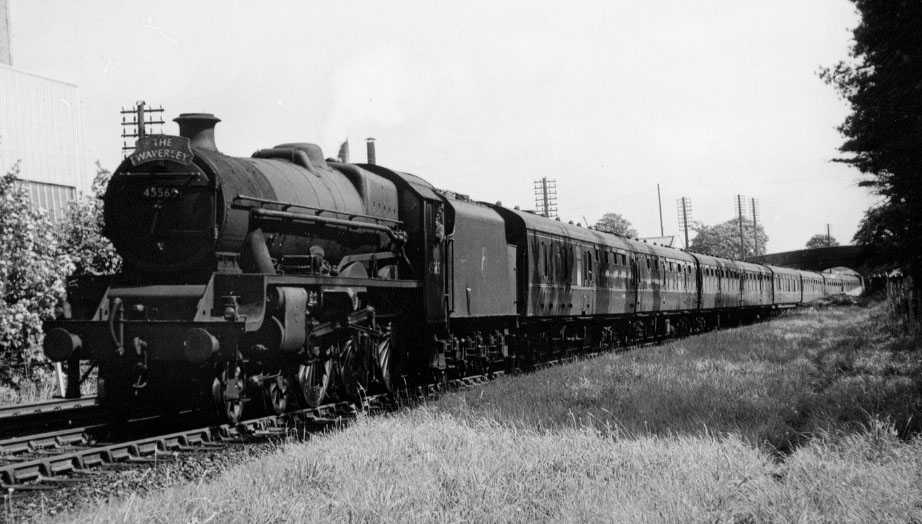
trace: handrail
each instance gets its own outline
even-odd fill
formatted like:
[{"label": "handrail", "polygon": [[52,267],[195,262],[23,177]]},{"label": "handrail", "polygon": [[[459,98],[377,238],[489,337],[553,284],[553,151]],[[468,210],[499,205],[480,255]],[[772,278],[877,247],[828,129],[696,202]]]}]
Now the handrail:
[{"label": "handrail", "polygon": [[360,214],[320,208],[299,204],[274,200],[246,195],[239,194],[232,200],[232,207],[236,209],[252,209],[255,207],[261,208],[264,206],[249,206],[242,204],[238,204],[238,201],[243,200],[255,202],[261,204],[280,206],[283,212],[289,208],[298,208],[313,211],[315,215],[319,215],[323,213],[333,213],[349,217],[348,220],[352,220],[358,218],[367,219],[399,225],[403,225],[401,220]]},{"label": "handrail", "polygon": [[406,240],[406,235],[400,231],[395,230],[387,225],[325,217],[309,214],[258,208],[250,210],[252,217],[266,219],[279,219],[308,222],[329,225],[342,226],[350,228],[364,229],[383,232],[389,235],[393,239],[401,242]]}]

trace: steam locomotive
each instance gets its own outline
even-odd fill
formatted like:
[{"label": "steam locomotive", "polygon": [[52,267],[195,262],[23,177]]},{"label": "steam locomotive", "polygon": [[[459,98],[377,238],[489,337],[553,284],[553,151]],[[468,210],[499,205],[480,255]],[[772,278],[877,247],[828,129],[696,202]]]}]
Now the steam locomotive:
[{"label": "steam locomotive", "polygon": [[280,413],[296,405],[306,406],[475,374],[521,369],[577,352],[690,333],[764,316],[836,293],[861,292],[861,277],[815,273],[717,258],[650,244],[441,191],[417,176],[371,163],[357,164],[326,159],[318,145],[291,142],[255,152],[249,159],[219,153],[214,140],[215,116],[197,112],[178,116],[179,136],[145,136],[114,173],[104,196],[105,232],[123,258],[123,271],[114,278],[81,280],[68,292],[67,317],[45,323],[44,352],[51,361],[66,363],[68,396],[79,396],[82,361],[96,365],[99,397],[116,411],[171,410],[214,405],[230,422],[260,410]]}]

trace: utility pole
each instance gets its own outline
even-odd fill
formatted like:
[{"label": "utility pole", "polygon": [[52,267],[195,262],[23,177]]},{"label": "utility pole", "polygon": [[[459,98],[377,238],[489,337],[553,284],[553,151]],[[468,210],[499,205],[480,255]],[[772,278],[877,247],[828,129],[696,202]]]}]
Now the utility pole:
[{"label": "utility pole", "polygon": [[688,235],[688,229],[691,221],[692,209],[692,204],[690,199],[684,196],[677,200],[677,206],[679,226],[684,229],[685,249],[688,249],[689,244]]},{"label": "utility pole", "polygon": [[[136,102],[134,107],[128,108],[122,108],[120,112],[122,116],[122,129],[123,147],[122,145],[123,156],[126,156],[135,149],[135,142],[139,139],[151,134],[150,126],[157,125],[163,126],[164,122],[162,117],[164,110],[162,106],[157,108],[148,107],[145,101],[141,100]],[[129,138],[135,138],[134,142],[129,143]],[[160,131],[162,134],[162,126]]]},{"label": "utility pole", "polygon": [[826,241],[826,247],[832,246],[831,245],[831,233],[830,224],[828,223],[825,225],[827,226]]},{"label": "utility pole", "polygon": [[740,246],[740,260],[745,259],[745,249],[743,227],[743,197],[740,193],[737,196],[737,205],[739,224]]},{"label": "utility pole", "polygon": [[754,255],[759,256],[758,232],[757,228],[758,212],[758,202],[756,198],[751,198],[751,207],[753,226]]},{"label": "utility pole", "polygon": [[557,183],[556,179],[542,178],[534,181],[533,185],[535,200],[536,212],[539,214],[549,218],[557,218]]},{"label": "utility pole", "polygon": [[661,235],[659,236],[663,237],[664,235],[663,223],[662,210],[662,204],[661,197],[660,184],[657,184],[658,206],[659,212],[659,216]]}]

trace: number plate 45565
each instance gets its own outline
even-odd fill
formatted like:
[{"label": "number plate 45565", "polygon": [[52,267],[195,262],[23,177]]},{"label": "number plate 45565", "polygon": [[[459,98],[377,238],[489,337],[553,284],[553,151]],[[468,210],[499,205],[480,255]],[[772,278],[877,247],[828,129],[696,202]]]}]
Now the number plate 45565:
[{"label": "number plate 45565", "polygon": [[141,195],[147,199],[164,200],[178,199],[182,196],[182,192],[180,188],[168,186],[146,186]]}]

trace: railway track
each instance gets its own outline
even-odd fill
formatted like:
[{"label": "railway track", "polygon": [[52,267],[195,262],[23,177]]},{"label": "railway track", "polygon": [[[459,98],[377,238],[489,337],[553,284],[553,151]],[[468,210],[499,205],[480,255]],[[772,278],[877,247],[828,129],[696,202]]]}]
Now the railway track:
[{"label": "railway track", "polygon": [[[416,387],[413,391],[405,389],[393,395],[375,395],[364,398],[360,404],[341,402],[246,420],[235,425],[225,424],[180,429],[164,433],[156,432],[139,438],[113,439],[110,424],[99,424],[21,436],[0,440],[0,487],[8,492],[52,489],[63,483],[79,482],[82,477],[92,477],[94,468],[119,467],[123,465],[148,465],[160,461],[179,460],[183,455],[222,448],[229,444],[289,435],[293,431],[298,438],[332,426],[340,426],[354,419],[358,413],[382,411],[394,405],[411,405],[435,399],[446,390],[462,389],[486,383],[506,373],[498,372],[455,379],[441,385],[434,383]],[[564,356],[534,365],[536,370],[593,358],[612,351],[626,351],[660,344],[673,339],[640,342],[603,351],[583,352]],[[129,421],[136,426],[147,424],[148,431],[159,429],[159,416]],[[144,431],[121,428],[135,436]],[[197,413],[187,413],[193,421]]]},{"label": "railway track", "polygon": [[[94,468],[119,467],[126,465],[139,465],[180,459],[182,455],[223,448],[228,444],[289,435],[293,431],[298,438],[334,426],[340,426],[354,419],[358,413],[373,413],[383,411],[396,404],[406,405],[429,400],[439,395],[443,389],[433,384],[398,393],[393,400],[390,395],[375,395],[364,398],[360,404],[341,402],[246,420],[235,425],[225,424],[198,427],[125,439],[112,438],[112,425],[98,424],[14,437],[0,440],[0,487],[9,492],[53,489],[62,483],[80,482],[81,477],[92,477]],[[499,372],[489,375],[478,375],[450,381],[448,387],[456,389],[482,384],[504,373]],[[129,421],[135,427],[145,423],[150,428],[157,428],[159,416]],[[142,433],[139,428],[122,428],[123,432]]]},{"label": "railway track", "polygon": [[[55,431],[0,440],[0,487],[7,490],[51,489],[58,483],[79,480],[79,476],[90,474],[91,469],[122,464],[147,464],[159,461],[174,460],[185,454],[222,447],[228,443],[275,436],[284,436],[293,426],[311,431],[343,423],[354,417],[358,410],[353,403],[339,402],[313,408],[304,409],[283,414],[250,419],[234,425],[227,424],[198,427],[137,438],[108,440],[104,437],[112,427],[104,424]],[[144,421],[132,421],[155,423],[159,418],[153,417]],[[368,398],[367,403],[375,402],[378,398]]]},{"label": "railway track", "polygon": [[104,413],[104,409],[96,396],[88,396],[77,399],[56,399],[34,403],[5,406],[0,406],[0,438],[11,437],[24,434],[63,428],[89,423],[94,420],[98,420]]},{"label": "railway track", "polygon": [[99,406],[97,396],[88,396],[77,399],[56,399],[34,403],[5,406],[0,406],[0,424],[5,424],[11,419],[15,419],[23,417],[47,415],[48,414],[57,414],[76,409],[94,408]]}]

